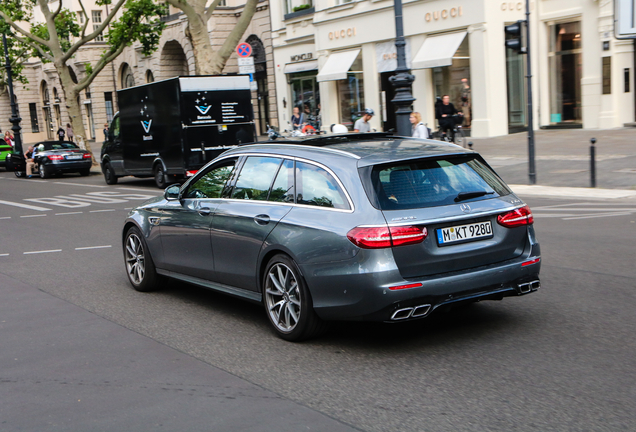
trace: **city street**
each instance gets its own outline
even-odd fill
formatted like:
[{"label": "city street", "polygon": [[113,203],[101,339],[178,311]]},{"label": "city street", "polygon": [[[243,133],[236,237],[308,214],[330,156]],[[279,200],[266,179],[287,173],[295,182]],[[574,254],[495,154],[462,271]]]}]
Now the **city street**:
[{"label": "city street", "polygon": [[0,421],[2,430],[203,430],[298,431],[302,430],[427,431],[635,431],[636,425],[636,198],[596,199],[520,196],[531,206],[542,251],[541,289],[531,295],[481,303],[406,324],[334,323],[329,332],[319,339],[293,344],[275,337],[262,307],[182,283],[169,282],[162,291],[146,294],[133,291],[125,275],[121,247],[121,225],[129,209],[162,192],[151,181],[125,177],[116,185],[107,187],[101,175],[24,180],[1,170],[0,225],[0,330],[2,356]]}]

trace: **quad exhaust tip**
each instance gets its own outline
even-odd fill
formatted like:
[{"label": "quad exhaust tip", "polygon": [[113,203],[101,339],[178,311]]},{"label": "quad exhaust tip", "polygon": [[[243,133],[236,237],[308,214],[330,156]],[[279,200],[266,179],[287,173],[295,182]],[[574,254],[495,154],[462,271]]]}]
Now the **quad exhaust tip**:
[{"label": "quad exhaust tip", "polygon": [[420,305],[415,307],[411,307],[399,309],[395,311],[391,317],[391,320],[397,321],[400,320],[404,320],[410,318],[415,318],[422,317],[428,314],[431,309],[431,304],[426,304],[424,305]]},{"label": "quad exhaust tip", "polygon": [[518,285],[518,292],[521,294],[526,294],[535,291],[541,287],[540,280],[536,280],[534,281]]}]

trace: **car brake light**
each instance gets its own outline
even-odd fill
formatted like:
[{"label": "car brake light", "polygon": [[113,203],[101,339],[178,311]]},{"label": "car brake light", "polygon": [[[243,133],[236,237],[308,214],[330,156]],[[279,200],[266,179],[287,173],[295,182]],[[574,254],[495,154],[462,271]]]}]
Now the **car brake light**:
[{"label": "car brake light", "polygon": [[536,264],[540,262],[541,258],[540,257],[522,263],[521,266],[524,267],[530,265]]},{"label": "car brake light", "polygon": [[64,158],[64,156],[60,155],[50,155],[47,157],[51,160],[63,160]]},{"label": "car brake light", "polygon": [[512,228],[521,226],[525,225],[529,225],[533,224],[533,216],[529,207],[526,204],[526,206],[519,208],[507,213],[499,215],[497,218],[497,222],[501,225],[508,228]]},{"label": "car brake light", "polygon": [[421,283],[411,283],[413,284],[408,284],[396,286],[389,287],[390,290],[397,290],[413,288],[421,287],[424,285]]},{"label": "car brake light", "polygon": [[427,231],[426,227],[412,226],[396,226],[392,227],[382,226],[376,227],[358,227],[354,228],[347,233],[347,237],[352,243],[361,248],[369,249],[382,248],[421,243],[427,236]]},{"label": "car brake light", "polygon": [[85,159],[89,159],[91,158],[91,154],[89,153],[85,153],[84,155],[83,153],[83,158]]}]

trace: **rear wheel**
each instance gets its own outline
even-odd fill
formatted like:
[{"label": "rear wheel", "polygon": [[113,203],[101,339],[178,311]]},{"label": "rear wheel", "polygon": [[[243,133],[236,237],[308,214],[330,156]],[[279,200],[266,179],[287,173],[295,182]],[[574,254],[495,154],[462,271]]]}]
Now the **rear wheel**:
[{"label": "rear wheel", "polygon": [[135,290],[142,292],[148,292],[156,290],[158,287],[159,278],[156,272],[156,268],[148,250],[147,245],[140,231],[137,227],[131,227],[128,231],[125,238],[123,248],[126,270],[129,281]]},{"label": "rear wheel", "polygon": [[161,164],[157,164],[154,169],[154,176],[155,182],[158,188],[163,189],[165,189],[168,183],[166,174],[162,165]]},{"label": "rear wheel", "polygon": [[104,172],[105,182],[110,185],[113,185],[117,183],[118,179],[118,178],[115,174],[115,172],[110,163],[106,163],[104,166]]},{"label": "rear wheel", "polygon": [[313,309],[311,297],[305,282],[295,262],[287,256],[281,254],[273,257],[268,264],[264,275],[263,286],[264,303],[269,320],[277,334],[282,338],[289,341],[302,341],[317,336],[326,330],[326,325],[317,315]]},{"label": "rear wheel", "polygon": [[40,178],[45,179],[51,177],[51,172],[47,167],[45,164],[41,163],[39,165],[39,174]]}]

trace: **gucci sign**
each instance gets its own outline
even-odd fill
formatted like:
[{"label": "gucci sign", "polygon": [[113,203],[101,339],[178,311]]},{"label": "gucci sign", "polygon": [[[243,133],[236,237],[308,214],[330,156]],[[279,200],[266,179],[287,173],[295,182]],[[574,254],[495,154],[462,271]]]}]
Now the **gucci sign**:
[{"label": "gucci sign", "polygon": [[523,8],[523,3],[521,2],[503,2],[501,5],[501,10],[504,11],[508,10],[511,11],[516,10],[521,11]]},{"label": "gucci sign", "polygon": [[356,36],[356,27],[351,27],[353,28],[341,29],[343,30],[333,32],[333,31],[328,34],[330,40],[337,39],[343,39],[346,37],[351,37]]},{"label": "gucci sign", "polygon": [[455,7],[448,9],[444,9],[440,11],[430,12],[426,13],[425,18],[426,21],[429,22],[433,20],[437,21],[441,18],[442,19],[453,18],[462,16],[463,12],[462,8],[461,6]]}]

